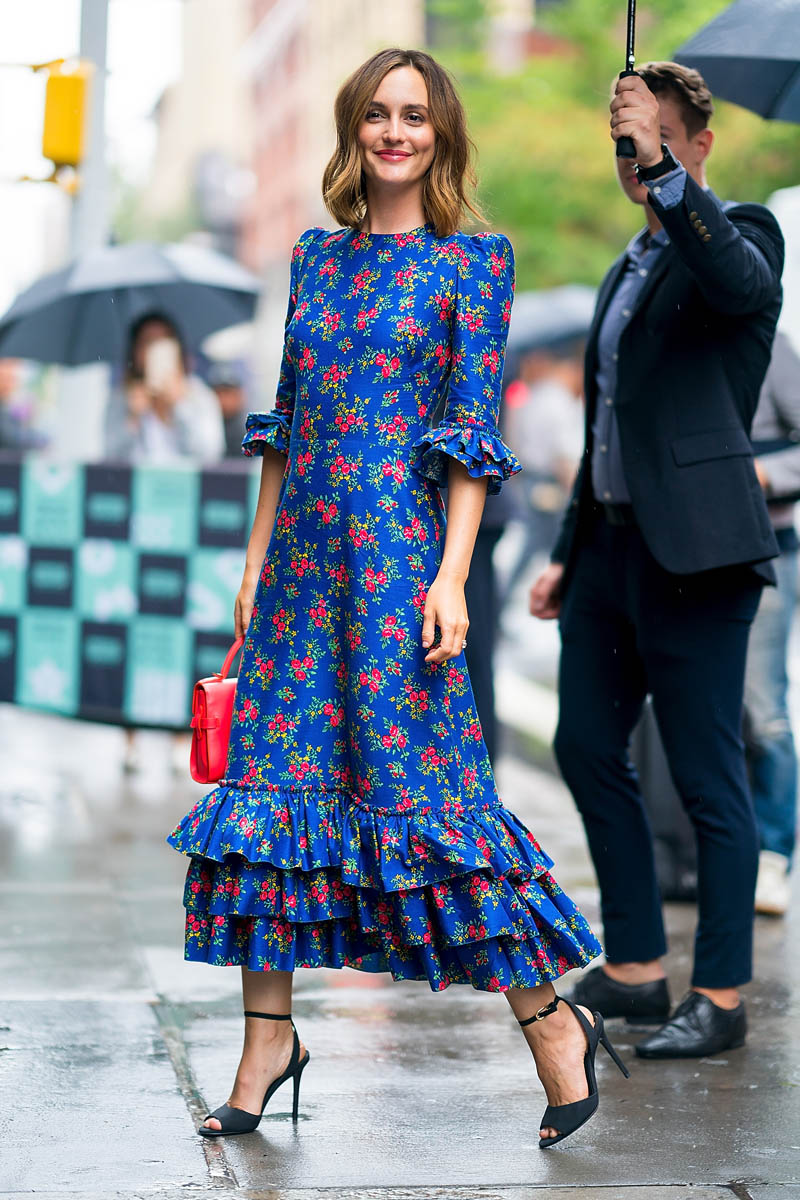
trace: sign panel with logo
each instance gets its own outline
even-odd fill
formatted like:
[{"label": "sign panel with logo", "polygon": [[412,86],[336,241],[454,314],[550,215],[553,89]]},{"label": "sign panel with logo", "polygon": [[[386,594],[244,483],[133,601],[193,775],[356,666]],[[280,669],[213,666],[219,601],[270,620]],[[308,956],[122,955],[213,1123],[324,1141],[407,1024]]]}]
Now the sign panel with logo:
[{"label": "sign panel with logo", "polygon": [[46,459],[19,460],[0,460],[0,701],[124,725],[181,728],[188,724],[191,690],[197,678],[218,669],[233,637],[233,605],[244,567],[244,549],[258,493],[258,473],[239,463],[211,471],[180,463],[168,468],[49,463]]}]

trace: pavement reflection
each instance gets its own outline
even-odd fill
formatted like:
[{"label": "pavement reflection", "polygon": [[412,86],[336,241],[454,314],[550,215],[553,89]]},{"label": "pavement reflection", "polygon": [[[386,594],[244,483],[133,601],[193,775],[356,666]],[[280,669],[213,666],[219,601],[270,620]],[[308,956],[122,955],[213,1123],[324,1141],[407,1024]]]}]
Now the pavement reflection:
[{"label": "pavement reflection", "polygon": [[[687,1184],[703,1186],[702,1197],[800,1198],[800,1045],[794,1029],[800,1012],[800,904],[786,920],[758,919],[757,982],[747,990],[752,1033],[746,1048],[716,1059],[662,1064],[634,1062],[630,1083],[600,1060],[601,1112],[564,1151],[539,1154],[537,1131],[544,1095],[504,1000],[456,987],[435,996],[422,984],[397,984],[355,972],[299,972],[294,1015],[314,1058],[305,1078],[298,1127],[285,1118],[288,1089],[252,1137],[208,1144],[194,1134],[198,1119],[227,1096],[241,1038],[238,973],[181,961],[183,862],[162,840],[201,789],[170,772],[172,748],[167,736],[143,735],[143,772],[129,779],[121,774],[121,731],[2,708],[0,712],[0,747],[6,767],[0,787],[0,1065],[6,1129],[0,1153],[0,1193],[98,1197],[235,1195],[274,1200],[311,1200],[316,1196],[485,1198],[565,1200],[594,1193],[634,1200],[687,1200]],[[508,757],[498,771],[502,794],[555,858],[558,877],[595,921],[597,896],[578,818],[562,785],[548,774]],[[674,905],[669,911],[673,994],[686,987],[694,912]],[[622,1023],[610,1026],[624,1058],[632,1059],[633,1035]]]}]

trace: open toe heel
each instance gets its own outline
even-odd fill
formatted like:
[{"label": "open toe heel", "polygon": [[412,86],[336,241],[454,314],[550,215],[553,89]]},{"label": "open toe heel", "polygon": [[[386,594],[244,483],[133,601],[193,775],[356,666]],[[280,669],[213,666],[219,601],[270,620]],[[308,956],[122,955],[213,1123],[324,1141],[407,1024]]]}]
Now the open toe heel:
[{"label": "open toe heel", "polygon": [[598,1108],[599,1098],[596,1076],[595,1061],[598,1044],[602,1044],[613,1061],[627,1079],[631,1075],[609,1039],[605,1031],[602,1015],[593,1012],[594,1024],[590,1023],[578,1006],[566,998],[558,996],[553,1002],[539,1010],[534,1016],[518,1023],[523,1027],[543,1019],[555,1012],[559,1003],[566,1003],[573,1012],[586,1037],[587,1047],[584,1058],[584,1067],[589,1093],[587,1097],[575,1102],[556,1106],[547,1105],[539,1128],[553,1128],[559,1131],[555,1137],[539,1139],[539,1145],[542,1149],[554,1146],[568,1137],[589,1121]]},{"label": "open toe heel", "polygon": [[[220,1123],[221,1129],[212,1129],[203,1124],[198,1131],[204,1137],[219,1137],[250,1133],[257,1129],[269,1100],[278,1088],[289,1080],[293,1080],[293,1096],[292,1121],[298,1121],[300,1083],[303,1072],[310,1058],[308,1051],[300,1058],[300,1041],[294,1024],[292,1021],[293,1045],[289,1063],[284,1072],[270,1083],[265,1093],[260,1112],[256,1115],[226,1104],[206,1116],[205,1121],[215,1117]],[[291,1014],[273,1014],[250,1011],[245,1011],[244,1016],[275,1020],[291,1020]]]}]

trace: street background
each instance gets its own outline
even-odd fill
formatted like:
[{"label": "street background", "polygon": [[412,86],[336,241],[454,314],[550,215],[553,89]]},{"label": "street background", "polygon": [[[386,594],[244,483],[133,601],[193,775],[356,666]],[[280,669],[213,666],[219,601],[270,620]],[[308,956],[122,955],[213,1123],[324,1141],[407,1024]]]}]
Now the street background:
[{"label": "street background", "polygon": [[[240,1037],[239,974],[182,962],[184,862],[163,840],[202,790],[189,780],[187,738],[147,729],[130,742],[118,726],[65,719],[64,661],[51,662],[28,706],[0,706],[0,1082],[6,1131],[0,1142],[0,1196],[133,1197],[421,1197],[573,1200],[584,1195],[631,1200],[789,1200],[800,1197],[799,900],[785,920],[757,919],[757,981],[746,992],[753,1033],[744,1050],[701,1062],[635,1063],[630,1082],[600,1063],[601,1114],[564,1152],[538,1153],[538,1124],[545,1097],[504,1000],[453,987],[442,995],[350,971],[298,973],[295,1016],[312,1055],[296,1129],[277,1105],[251,1138],[206,1144],[194,1132],[205,1113],[227,1095]],[[516,250],[518,294],[539,293],[582,285],[584,301],[640,222],[616,185],[606,123],[609,82],[623,65],[624,3],[605,0],[153,0],[0,0],[5,64],[32,64],[77,54],[90,23],[107,16],[104,139],[94,131],[80,200],[45,178],[53,167],[39,153],[46,79],[22,66],[0,66],[0,311],[38,277],[103,242],[180,242],[230,254],[264,286],[253,322],[214,336],[195,356],[203,381],[234,380],[240,423],[248,409],[270,409],[280,353],[291,246],[308,226],[327,223],[318,184],[332,145],[331,102],[343,78],[373,51],[388,44],[428,48],[455,73],[477,145],[482,204]],[[535,364],[557,383],[565,433],[546,469],[535,462],[513,486],[494,560],[503,597],[495,677],[501,744],[500,793],[554,857],[559,880],[596,922],[598,898],[580,823],[548,750],[556,718],[557,628],[526,616],[526,587],[545,558],[564,489],[557,458],[581,430],[580,401],[565,381],[563,356]],[[104,413],[120,364],[48,367],[25,361],[13,399],[16,425],[32,435],[24,464],[49,492],[104,456]],[[719,196],[770,202],[788,235],[784,329],[800,351],[800,183],[797,129],[719,103],[710,178]],[[725,0],[642,0],[637,58],[663,58],[725,6]],[[214,596],[192,594],[193,616],[176,616],[216,654],[225,639],[224,588],[234,594],[238,550],[223,546]],[[26,553],[23,530],[0,546],[0,650],[19,606]],[[694,917],[692,905],[669,905],[673,998],[687,985]],[[522,358],[510,356],[508,419],[530,443],[537,439],[523,419],[543,379],[523,378]],[[180,728],[186,689],[164,707],[140,723]],[[565,315],[559,354],[579,355],[580,330]],[[632,1033],[621,1023],[611,1031],[624,1058],[632,1060]],[[163,553],[195,552],[190,534]],[[178,669],[188,676],[196,663],[188,649]],[[800,647],[794,647],[792,677],[800,681]],[[520,346],[536,345],[535,331],[521,330]],[[800,718],[800,688],[793,686],[792,709]],[[21,456],[0,454],[3,470]]]}]

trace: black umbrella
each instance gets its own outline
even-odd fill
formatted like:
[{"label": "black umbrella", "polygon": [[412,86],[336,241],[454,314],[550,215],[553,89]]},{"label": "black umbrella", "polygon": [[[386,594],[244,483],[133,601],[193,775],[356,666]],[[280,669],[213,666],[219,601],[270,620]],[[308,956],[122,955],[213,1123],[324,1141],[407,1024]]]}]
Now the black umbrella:
[{"label": "black umbrella", "polygon": [[72,366],[97,361],[121,361],[125,354],[131,324],[148,312],[158,311],[173,323],[189,348],[195,350],[210,333],[253,317],[261,282],[231,259],[206,248],[189,244],[162,245],[135,243],[92,250],[62,270],[44,276],[19,295],[0,322],[0,357],[17,357]]},{"label": "black umbrella", "polygon": [[713,93],[770,119],[800,122],[800,0],[737,0],[681,47],[675,55],[677,61],[700,72]]}]

